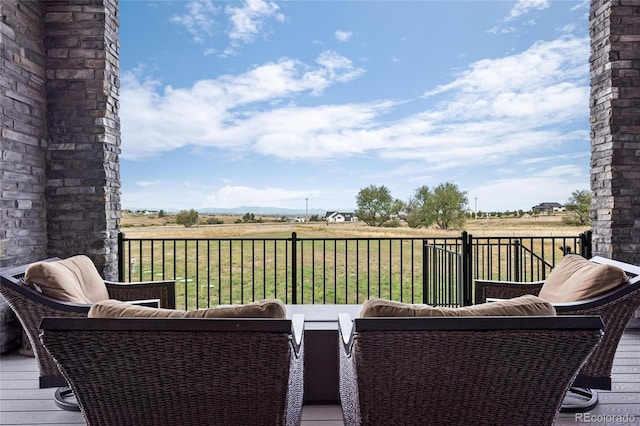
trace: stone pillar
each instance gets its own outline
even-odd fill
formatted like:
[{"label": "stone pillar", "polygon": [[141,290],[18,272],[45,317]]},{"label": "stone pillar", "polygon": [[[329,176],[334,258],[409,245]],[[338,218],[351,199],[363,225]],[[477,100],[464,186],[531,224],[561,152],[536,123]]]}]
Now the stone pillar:
[{"label": "stone pillar", "polygon": [[42,10],[40,3],[31,1],[1,1],[0,7],[0,268],[26,263],[46,257],[47,235],[45,192],[46,180],[45,175],[46,129],[45,50],[43,41]]},{"label": "stone pillar", "polygon": [[591,187],[593,195],[593,202],[591,215],[593,231],[593,254],[640,265],[640,2],[626,0],[592,0],[590,16],[591,54],[590,64],[591,76],[590,119],[591,123]]},{"label": "stone pillar", "polygon": [[47,186],[46,191],[48,234],[48,252],[50,256],[67,257],[76,254],[89,255],[105,278],[114,279],[117,275],[117,236],[120,226],[120,175],[119,171],[120,129],[118,111],[119,81],[118,0],[47,0],[43,3],[44,13],[44,34],[47,53],[46,63],[47,119],[48,146],[47,153]]}]

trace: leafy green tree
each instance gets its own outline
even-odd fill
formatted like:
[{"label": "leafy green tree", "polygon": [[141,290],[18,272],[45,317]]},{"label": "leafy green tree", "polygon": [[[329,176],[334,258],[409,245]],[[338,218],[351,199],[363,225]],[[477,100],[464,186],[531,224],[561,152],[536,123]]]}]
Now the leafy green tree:
[{"label": "leafy green tree", "polygon": [[462,228],[466,220],[465,211],[468,201],[467,195],[466,191],[460,191],[456,184],[450,182],[440,183],[432,192],[425,207],[427,212],[427,220],[435,222],[439,228],[445,230],[455,228]]},{"label": "leafy green tree", "polygon": [[460,191],[456,185],[446,181],[431,191],[427,186],[422,186],[416,189],[414,196],[405,204],[406,220],[410,228],[427,227],[435,224],[441,229],[462,228],[467,217],[466,207],[468,203],[466,192]]},{"label": "leafy green tree", "polygon": [[190,227],[198,223],[198,212],[193,209],[187,210],[189,211],[184,210],[179,212],[176,217],[176,223],[183,225],[186,227]]},{"label": "leafy green tree", "polygon": [[236,223],[262,223],[264,219],[260,218],[256,218],[255,214],[253,213],[245,213],[241,219],[236,220]]},{"label": "leafy green tree", "polygon": [[164,210],[161,209],[158,213],[158,217],[160,218],[164,218],[166,216],[166,212],[165,214]]},{"label": "leafy green tree", "polygon": [[356,198],[357,208],[354,215],[361,221],[370,226],[381,226],[389,221],[403,209],[404,203],[400,200],[393,198],[388,188],[384,186],[379,187],[372,185],[360,190]]},{"label": "leafy green tree", "polygon": [[414,196],[409,199],[405,206],[406,220],[410,228],[429,227],[433,222],[433,218],[428,214],[427,207],[428,202],[432,194],[427,186],[421,186],[415,190]]},{"label": "leafy green tree", "polygon": [[590,225],[590,214],[592,198],[592,193],[587,190],[577,190],[572,192],[572,195],[565,204],[565,208],[568,213],[562,220],[566,223],[573,224],[579,226]]}]

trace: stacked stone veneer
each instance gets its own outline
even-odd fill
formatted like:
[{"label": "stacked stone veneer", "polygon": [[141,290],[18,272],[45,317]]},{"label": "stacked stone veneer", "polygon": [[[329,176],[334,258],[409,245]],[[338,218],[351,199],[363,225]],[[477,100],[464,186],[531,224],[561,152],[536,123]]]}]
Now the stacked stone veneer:
[{"label": "stacked stone veneer", "polygon": [[1,127],[0,154],[0,267],[23,263],[46,256],[47,250],[47,232],[45,195],[46,183],[46,77],[45,73],[46,51],[44,46],[43,17],[42,8],[38,2],[11,2],[1,1],[0,6],[0,120]]},{"label": "stacked stone veneer", "polygon": [[117,236],[120,226],[119,164],[120,132],[118,113],[118,91],[119,85],[117,0],[34,1],[26,0],[2,1],[0,12],[2,107],[2,155],[0,166],[2,177],[2,211],[0,215],[0,267],[24,263],[48,256],[66,257],[80,253],[89,255],[106,278],[114,279],[117,272]]},{"label": "stacked stone veneer", "polygon": [[591,72],[591,187],[594,198],[592,212],[593,238],[593,253],[640,265],[640,1],[604,0],[593,0],[591,4],[590,26],[592,55],[590,60]]}]

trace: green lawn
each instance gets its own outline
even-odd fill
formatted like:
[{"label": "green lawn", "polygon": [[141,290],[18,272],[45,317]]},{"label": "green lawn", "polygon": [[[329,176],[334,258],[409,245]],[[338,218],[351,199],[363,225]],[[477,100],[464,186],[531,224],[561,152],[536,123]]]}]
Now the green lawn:
[{"label": "green lawn", "polygon": [[[461,248],[459,238],[432,238],[427,240],[436,247],[437,258],[431,258],[432,254],[423,259],[423,238],[298,238],[296,244],[296,259],[294,263],[292,235],[283,233],[275,237],[227,238],[135,239],[124,242],[124,259],[130,259],[124,266],[124,280],[132,282],[165,279],[176,279],[178,307],[193,309],[225,304],[237,304],[268,298],[277,298],[289,303],[324,304],[356,304],[378,297],[410,303],[427,303],[446,306],[460,304]],[[479,238],[473,248],[473,277],[491,279],[537,279],[547,273],[553,263],[561,256],[556,247],[563,239],[531,237],[515,239],[511,238]],[[426,280],[422,273],[427,268]],[[565,237],[575,241],[576,237]]]}]

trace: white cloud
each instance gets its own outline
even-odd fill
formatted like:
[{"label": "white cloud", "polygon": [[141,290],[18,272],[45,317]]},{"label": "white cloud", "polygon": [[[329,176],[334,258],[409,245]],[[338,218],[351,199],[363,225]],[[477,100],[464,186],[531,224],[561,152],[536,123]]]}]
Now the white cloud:
[{"label": "white cloud", "polygon": [[351,40],[353,33],[348,31],[335,30],[335,36],[336,40],[340,43],[345,43]]},{"label": "white cloud", "polygon": [[314,74],[322,80],[345,82],[358,78],[364,73],[364,70],[360,68],[355,68],[349,59],[331,50],[328,50],[321,53],[316,60],[316,63],[321,66]]},{"label": "white cloud", "polygon": [[180,15],[173,15],[170,19],[171,22],[184,26],[188,32],[192,35],[194,41],[200,43],[204,42],[204,39],[213,35],[215,28],[215,17],[220,10],[214,5],[212,0],[192,0],[187,5],[187,13]]},{"label": "white cloud", "polygon": [[550,0],[518,0],[514,6],[511,10],[509,14],[504,20],[507,21],[519,17],[528,13],[533,10],[542,10],[550,7]]},{"label": "white cloud", "polygon": [[588,85],[588,70],[589,40],[585,38],[576,38],[567,35],[549,42],[537,42],[524,52],[514,55],[496,59],[484,59],[471,64],[468,69],[459,73],[451,83],[439,86],[424,95],[431,96],[454,90],[458,95],[466,98],[464,103],[468,103],[468,98],[483,99],[497,97],[506,92],[533,92],[551,85],[560,84],[574,81],[582,85]]},{"label": "white cloud", "polygon": [[187,88],[161,88],[157,83],[141,81],[133,75],[124,75],[121,102],[123,157],[131,159],[142,158],[187,145],[221,148],[234,153],[248,152],[289,160],[343,159],[363,155],[398,162],[419,162],[432,170],[457,169],[471,163],[490,165],[506,164],[523,155],[538,156],[540,152],[553,153],[562,148],[588,146],[588,133],[566,130],[564,125],[587,115],[589,92],[589,40],[566,36],[553,41],[535,43],[527,51],[507,57],[477,61],[455,76],[452,81],[426,93],[427,99],[410,102],[439,101],[403,118],[388,121],[385,116],[398,105],[398,101],[382,100],[375,102],[332,105],[300,106],[297,101],[301,96],[318,95],[334,84],[347,82],[360,76],[364,71],[353,66],[350,60],[331,51],[322,52],[314,67],[288,58],[258,66],[242,74],[222,76],[214,80],[202,80]]},{"label": "white cloud", "polygon": [[[229,28],[226,32],[231,45],[221,51],[220,56],[231,56],[237,54],[237,49],[240,44],[251,44],[261,33],[265,32],[265,25],[268,19],[274,19],[279,22],[285,22],[285,16],[278,12],[279,6],[275,3],[262,0],[244,0],[240,7],[226,6],[223,11],[229,18]],[[213,0],[192,0],[186,4],[186,13],[171,16],[170,21],[183,26],[197,43],[203,43],[215,34],[217,25],[216,18],[222,9],[215,6]],[[217,52],[217,49],[209,48],[204,51],[204,55],[210,55]]]},{"label": "white cloud", "polygon": [[295,107],[278,109],[262,114],[256,115],[247,120],[246,127],[262,130],[256,135],[253,147],[259,154],[289,159],[318,159],[341,158],[362,154],[382,147],[374,138],[375,118],[392,107],[394,103],[389,103],[332,105],[310,108]]},{"label": "white cloud", "polygon": [[206,200],[212,205],[223,207],[233,207],[247,204],[247,200],[251,200],[251,206],[270,207],[278,207],[290,205],[292,201],[300,201],[311,195],[315,194],[315,191],[301,190],[298,189],[294,190],[270,187],[264,188],[256,188],[244,186],[226,186],[219,189],[214,196]]},{"label": "white cloud", "polygon": [[170,182],[163,186],[163,193],[171,193],[171,197],[159,196],[156,188],[131,189],[122,193],[122,204],[130,208],[158,208],[181,210],[193,208],[200,209],[214,206],[218,208],[232,208],[241,206],[274,207],[290,207],[294,204],[304,208],[304,198],[318,199],[323,192],[312,189],[293,189],[274,187],[253,187],[241,185],[227,185],[220,187],[193,184],[189,182]]},{"label": "white cloud", "polygon": [[559,167],[540,172],[535,172],[529,175],[521,172],[517,175],[483,182],[476,186],[468,188],[468,194],[470,202],[477,196],[478,211],[501,211],[522,209],[527,212],[535,204],[546,201],[564,203],[569,197],[572,191],[579,189],[588,189],[588,179],[584,180],[588,174],[588,162],[585,162],[585,169],[581,169],[575,166],[569,165]]},{"label": "white cloud", "polygon": [[230,27],[227,33],[232,43],[241,42],[247,44],[253,42],[258,35],[263,31],[266,19],[273,18],[280,22],[285,20],[284,15],[278,12],[279,6],[275,3],[262,0],[245,0],[241,7],[226,6],[225,13],[229,15]]},{"label": "white cloud", "polygon": [[583,0],[583,1],[573,6],[571,9],[573,11],[582,9],[589,10],[591,4],[591,0]]},{"label": "white cloud", "polygon": [[[584,152],[579,152],[548,156],[543,155],[534,157],[528,157],[523,159],[518,162],[519,165],[524,165],[544,163],[549,163],[547,162],[552,161],[563,160],[561,161],[571,160],[579,158],[587,159],[589,157],[589,153],[586,151]],[[582,137],[589,137],[586,134]]]},{"label": "white cloud", "polygon": [[[502,21],[505,22],[509,22],[526,15],[535,10],[542,10],[550,7],[550,0],[518,0],[509,13]],[[514,33],[519,30],[512,25],[506,26],[501,26],[497,25],[485,31],[488,33],[493,34],[507,34]],[[524,27],[531,27],[537,24],[535,19],[528,19],[520,23]]]},{"label": "white cloud", "polygon": [[485,59],[472,64],[449,83],[426,93],[427,97],[442,95],[448,96],[438,108],[415,116],[388,128],[389,137],[396,141],[384,155],[394,158],[422,158],[441,167],[452,167],[475,158],[485,162],[497,162],[518,154],[533,152],[560,144],[578,143],[588,139],[588,134],[562,131],[563,124],[584,115],[589,95],[587,59],[589,54],[588,40],[566,37],[550,42],[539,42],[523,53],[498,59]]},{"label": "white cloud", "polygon": [[142,187],[150,187],[159,185],[162,182],[159,180],[155,180],[153,181],[140,181],[136,182],[136,185]]},{"label": "white cloud", "polygon": [[356,78],[364,71],[354,67],[350,61],[330,51],[321,53],[317,60],[317,66],[313,67],[285,57],[277,62],[264,64],[239,75],[223,75],[214,80],[201,80],[189,88],[173,88],[168,86],[162,91],[158,81],[141,81],[137,73],[124,73],[122,79],[121,111],[124,158],[141,158],[188,145],[197,145],[235,149],[246,149],[262,136],[261,129],[247,129],[246,122],[256,121],[277,111],[263,111],[262,103],[269,103],[283,99],[289,99],[305,92],[317,95],[331,85]]}]

